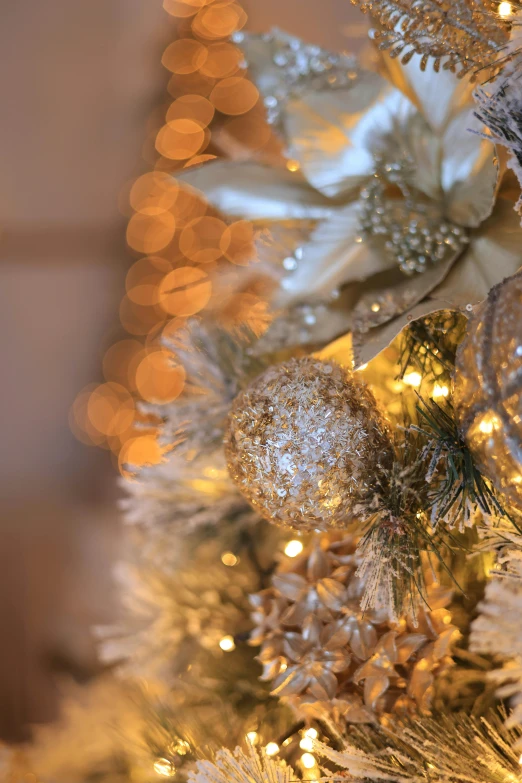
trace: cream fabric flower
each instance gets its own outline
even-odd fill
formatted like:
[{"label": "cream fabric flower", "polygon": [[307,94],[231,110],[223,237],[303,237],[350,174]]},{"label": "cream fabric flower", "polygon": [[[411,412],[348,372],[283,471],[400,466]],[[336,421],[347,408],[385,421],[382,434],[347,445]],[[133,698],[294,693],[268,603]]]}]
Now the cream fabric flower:
[{"label": "cream fabric flower", "polygon": [[[415,56],[406,66],[386,59],[386,76],[359,68],[335,88],[340,77],[339,62],[331,66],[335,84],[309,77],[286,79],[284,64],[279,67],[280,84],[274,78],[274,37],[245,38],[243,44],[248,61],[249,47],[255,50],[253,74],[269,107],[274,93],[278,95],[278,125],[282,131],[293,171],[252,162],[217,162],[187,171],[182,178],[205,194],[207,200],[224,213],[270,227],[289,221],[296,223],[315,221],[315,227],[293,257],[278,260],[288,270],[274,296],[273,307],[287,312],[297,305],[329,302],[334,294],[336,312],[344,311],[344,327],[352,329],[356,361],[365,362],[377,353],[412,320],[440,309],[468,309],[483,299],[491,287],[504,277],[513,274],[522,263],[522,230],[509,202],[499,196],[499,173],[491,143],[468,130],[474,124],[471,89],[449,72],[421,71]],[[321,327],[321,339],[331,339],[337,335]],[[402,270],[407,267],[426,270],[407,275]],[[310,70],[310,58],[303,57],[303,70]],[[332,330],[339,330],[340,319],[332,318]]]}]

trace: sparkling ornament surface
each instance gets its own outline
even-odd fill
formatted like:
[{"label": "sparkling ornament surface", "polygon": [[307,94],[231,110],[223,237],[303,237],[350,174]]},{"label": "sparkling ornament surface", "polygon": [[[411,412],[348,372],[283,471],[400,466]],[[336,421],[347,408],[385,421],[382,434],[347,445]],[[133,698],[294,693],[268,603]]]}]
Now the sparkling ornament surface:
[{"label": "sparkling ornament surface", "polygon": [[[440,206],[435,202],[429,202],[408,183],[415,175],[415,167],[407,158],[389,163],[376,157],[376,169],[373,177],[360,193],[361,203],[361,235],[355,238],[358,243],[374,239],[384,241],[384,250],[406,275],[425,272],[429,265],[444,260],[453,254],[461,252],[469,241],[467,230],[444,218]],[[389,189],[394,186],[402,195],[401,199],[389,198]]]},{"label": "sparkling ornament surface", "polygon": [[225,451],[230,474],[241,492],[261,515],[272,522],[300,529],[324,529],[328,527],[346,527],[352,515],[354,505],[373,497],[376,475],[392,461],[392,450],[388,429],[372,394],[359,379],[335,363],[304,357],[270,368],[234,400],[225,437]]},{"label": "sparkling ornament surface", "polygon": [[472,453],[478,468],[517,508],[522,509],[522,272],[493,287],[485,303],[479,306],[469,322],[467,334],[457,354],[454,392],[455,406],[461,432]]},{"label": "sparkling ornament surface", "polygon": [[283,563],[273,577],[271,587],[251,597],[253,608],[252,618],[256,625],[249,643],[262,646],[258,657],[264,668],[262,679],[272,682],[272,692],[294,707],[299,714],[322,718],[336,716],[352,722],[371,722],[384,713],[427,711],[430,705],[435,677],[451,665],[450,648],[458,633],[451,623],[451,615],[446,608],[451,596],[450,589],[428,586],[428,604],[419,609],[416,626],[408,617],[394,624],[385,609],[361,612],[360,604],[366,583],[358,574],[360,561],[355,537],[331,533],[314,543],[302,556]]}]

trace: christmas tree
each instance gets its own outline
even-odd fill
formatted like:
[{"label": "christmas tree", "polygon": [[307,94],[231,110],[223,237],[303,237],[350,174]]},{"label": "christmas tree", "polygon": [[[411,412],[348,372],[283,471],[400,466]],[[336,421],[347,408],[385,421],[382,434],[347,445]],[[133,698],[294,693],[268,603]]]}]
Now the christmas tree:
[{"label": "christmas tree", "polygon": [[[277,30],[258,36],[236,31],[230,45],[259,92],[272,135],[269,147],[247,159],[224,126],[217,135],[233,159],[201,160],[176,172],[176,190],[205,205],[208,221],[199,233],[187,222],[178,243],[197,271],[198,255],[217,246],[212,306],[192,316],[188,302],[199,277],[173,281],[166,292],[185,308],[161,343],[185,382],[172,402],[142,404],[143,426],[156,429],[161,460],[139,467],[127,464],[123,506],[132,540],[118,573],[126,614],[121,627],[99,629],[102,651],[113,674],[95,686],[92,703],[75,707],[68,728],[32,753],[46,780],[222,783],[338,779],[403,783],[513,783],[522,779],[522,233],[519,198],[522,139],[521,56],[517,45],[520,6],[491,0],[352,0],[376,23],[374,66],[368,69],[351,56],[324,51]],[[190,55],[197,60],[201,38],[193,21]]]}]

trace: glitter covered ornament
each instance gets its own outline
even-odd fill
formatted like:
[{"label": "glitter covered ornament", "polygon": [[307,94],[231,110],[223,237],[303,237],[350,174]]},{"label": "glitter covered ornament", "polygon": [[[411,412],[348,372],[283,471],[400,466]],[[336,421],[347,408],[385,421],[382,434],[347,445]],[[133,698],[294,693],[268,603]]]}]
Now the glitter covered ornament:
[{"label": "glitter covered ornament", "polygon": [[457,353],[454,392],[455,407],[461,433],[472,453],[477,467],[514,506],[522,510],[522,271],[493,288],[485,302],[477,308],[468,325],[467,334]]},{"label": "glitter covered ornament", "polygon": [[300,717],[333,717],[351,722],[371,722],[383,714],[422,712],[429,710],[436,678],[452,664],[451,643],[459,636],[446,607],[451,597],[451,590],[429,584],[427,588],[428,603],[419,607],[416,623],[408,616],[394,623],[385,608],[362,612],[360,605],[366,582],[358,573],[361,558],[356,549],[357,541],[354,537],[330,533],[315,541],[307,552],[291,561],[286,560],[273,576],[271,587],[251,597],[255,627],[249,643],[262,646],[258,659],[264,666],[263,679],[272,682],[272,693],[294,708]]},{"label": "glitter covered ornament", "polygon": [[388,428],[372,394],[358,378],[334,362],[305,357],[271,367],[235,398],[229,417],[225,438],[225,451],[230,474],[241,492],[261,515],[273,523],[301,529],[324,529],[330,527],[346,527],[353,513],[354,506],[371,500],[381,470],[389,467],[392,460],[392,448]]}]

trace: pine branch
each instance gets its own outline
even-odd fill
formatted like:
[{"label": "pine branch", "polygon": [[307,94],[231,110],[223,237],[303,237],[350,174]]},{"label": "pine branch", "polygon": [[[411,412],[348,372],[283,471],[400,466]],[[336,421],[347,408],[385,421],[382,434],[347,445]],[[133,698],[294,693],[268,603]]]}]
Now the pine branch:
[{"label": "pine branch", "polygon": [[507,715],[502,711],[490,711],[486,718],[479,719],[462,714],[436,716],[401,725],[397,723],[386,728],[354,729],[344,743],[344,748],[339,752],[317,742],[316,751],[342,769],[342,773],[330,773],[329,781],[346,780],[346,774],[358,780],[397,783],[503,783],[515,783],[520,780],[519,753],[512,748],[522,731],[518,728],[508,729],[502,724]]},{"label": "pine branch", "polygon": [[405,331],[400,346],[400,353],[398,362],[400,367],[398,378],[402,380],[408,369],[414,368],[418,369],[424,379],[438,380],[443,377],[449,379],[454,369],[456,350],[464,335],[466,320],[459,312],[446,312],[442,311],[426,318],[414,320]]},{"label": "pine branch", "polygon": [[419,600],[427,604],[424,576],[426,557],[435,561],[434,565],[447,573],[454,584],[458,586],[442,555],[443,548],[450,548],[449,536],[442,537],[442,530],[430,529],[425,511],[428,506],[429,486],[426,481],[426,464],[420,439],[412,427],[402,430],[402,436],[397,438],[395,451],[396,457],[391,469],[379,476],[379,485],[370,507],[374,513],[368,518],[367,529],[358,549],[364,558],[358,572],[367,579],[367,587],[360,607],[365,610],[386,602],[392,614],[398,618],[406,612],[415,615]]},{"label": "pine branch", "polygon": [[461,528],[470,524],[477,509],[489,520],[493,518],[508,518],[518,530],[517,524],[513,516],[508,513],[491,482],[482,475],[474,463],[471,453],[459,432],[451,405],[448,401],[443,407],[433,400],[425,401],[418,395],[419,402],[416,407],[421,425],[411,425],[410,429],[427,439],[423,452],[427,464],[426,481],[431,487],[428,497],[428,506],[433,527],[437,527],[439,522],[443,521],[451,528],[458,524]]}]

